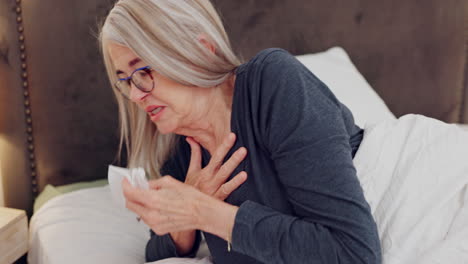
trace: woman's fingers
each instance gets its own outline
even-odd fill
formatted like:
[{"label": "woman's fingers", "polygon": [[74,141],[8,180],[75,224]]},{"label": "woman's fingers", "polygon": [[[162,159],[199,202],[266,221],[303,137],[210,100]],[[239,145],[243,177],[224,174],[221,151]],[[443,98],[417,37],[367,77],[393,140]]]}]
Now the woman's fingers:
[{"label": "woman's fingers", "polygon": [[[234,171],[245,158],[247,154],[247,149],[243,147],[234,152],[232,156],[225,162],[224,161],[228,152],[231,150],[235,143],[236,139],[236,135],[231,132],[224,140],[221,145],[217,148],[211,158],[209,163],[205,168],[201,169],[202,161],[200,144],[190,137],[187,137],[186,140],[191,148],[191,158],[187,175],[185,181],[185,183],[196,188],[203,193],[220,198],[223,200],[234,190],[238,188],[246,179],[246,175],[240,174],[236,175],[228,184],[226,181]],[[155,190],[162,188],[159,183],[159,180],[154,182],[150,182],[150,188]]]},{"label": "woman's fingers", "polygon": [[160,184],[158,183],[158,179],[151,179],[153,180],[149,180],[148,183],[150,189],[152,189],[156,190],[160,189]]},{"label": "woman's fingers", "polygon": [[122,182],[122,188],[124,196],[127,200],[133,202],[133,203],[137,203],[144,206],[148,203],[150,199],[150,195],[149,190],[145,190],[140,188],[133,187],[128,181],[125,177]]},{"label": "woman's fingers", "polygon": [[236,138],[235,134],[231,132],[224,140],[220,147],[216,150],[209,163],[207,167],[208,167],[213,171],[221,167],[222,164],[226,155],[233,146],[235,142]]},{"label": "woman's fingers", "polygon": [[193,138],[189,137],[187,137],[186,140],[190,146],[191,148],[191,156],[190,163],[189,167],[188,172],[191,172],[193,170],[200,170],[201,168],[201,164],[202,160],[201,155],[201,149],[199,144]]},{"label": "woman's fingers", "polygon": [[235,152],[234,153],[220,168],[216,176],[220,181],[224,182],[239,165],[244,159],[246,157],[247,153],[247,149],[243,147],[241,147]]},{"label": "woman's fingers", "polygon": [[185,230],[197,229],[196,212],[194,209],[194,204],[202,194],[197,190],[169,176],[166,176],[159,179],[150,181],[151,190],[147,190],[133,187],[125,178],[122,184],[126,201],[126,207],[135,213],[154,231],[160,235],[165,234],[172,231],[177,232]]},{"label": "woman's fingers", "polygon": [[171,215],[171,212],[167,210],[154,208],[148,208],[137,203],[127,200],[126,203],[126,208],[133,212],[140,218],[154,231],[160,235],[173,231],[181,231],[180,228],[184,228],[189,229],[189,228],[182,225],[179,222],[183,223],[188,222],[185,226],[191,224],[186,220],[177,218],[178,214]]},{"label": "woman's fingers", "polygon": [[169,175],[165,175],[160,178],[151,180],[148,181],[149,187],[149,188],[154,190],[158,190],[164,187],[171,187],[175,185],[173,184],[184,184],[171,176]]},{"label": "woman's fingers", "polygon": [[148,209],[147,209],[143,206],[137,203],[127,200],[126,203],[126,208],[135,213],[142,219],[146,222],[147,220],[147,215]]},{"label": "woman's fingers", "polygon": [[216,197],[223,201],[235,190],[246,181],[247,177],[247,172],[243,171],[239,173],[229,181],[222,185],[221,186],[215,194],[215,198]]}]

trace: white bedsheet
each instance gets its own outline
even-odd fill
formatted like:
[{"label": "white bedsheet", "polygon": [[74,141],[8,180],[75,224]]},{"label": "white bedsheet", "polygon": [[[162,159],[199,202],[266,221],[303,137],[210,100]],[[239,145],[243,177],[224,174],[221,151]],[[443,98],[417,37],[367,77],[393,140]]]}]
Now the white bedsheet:
[{"label": "white bedsheet", "polygon": [[384,263],[389,264],[410,263],[414,264],[421,263],[428,264],[433,263],[468,264],[468,258],[468,133],[456,126],[418,115],[408,115],[396,120],[386,121],[365,129],[364,139],[354,159],[358,175],[378,226],[382,246]]}]

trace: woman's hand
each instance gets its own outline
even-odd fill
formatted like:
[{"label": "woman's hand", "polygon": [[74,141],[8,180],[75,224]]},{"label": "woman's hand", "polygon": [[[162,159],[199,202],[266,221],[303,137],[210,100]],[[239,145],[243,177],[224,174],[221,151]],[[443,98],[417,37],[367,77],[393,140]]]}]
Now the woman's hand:
[{"label": "woman's hand", "polygon": [[187,184],[193,186],[202,192],[223,201],[224,200],[247,179],[247,173],[243,171],[239,173],[229,181],[225,182],[235,169],[244,159],[247,153],[247,149],[243,147],[240,148],[223,164],[224,159],[229,150],[233,147],[236,137],[234,133],[230,133],[227,138],[223,141],[222,145],[216,150],[209,163],[205,168],[201,168],[201,164],[202,160],[201,155],[201,150],[200,146],[193,138],[187,137],[187,141],[190,145],[191,149],[191,160],[185,182]]},{"label": "woman's hand", "polygon": [[196,189],[177,180],[169,176],[165,176],[159,179],[149,181],[150,189],[146,190],[135,187],[133,187],[125,178],[123,182],[123,190],[126,201],[126,207],[140,216],[143,221],[158,235],[163,235],[170,232],[177,232],[187,230],[196,229],[199,227],[196,209],[196,205],[205,195]]},{"label": "woman's hand", "polygon": [[126,207],[140,216],[143,221],[158,235],[197,229],[213,233],[225,239],[231,234],[237,207],[228,204],[203,193],[193,187],[183,183],[169,176],[166,176],[149,182],[150,189],[146,190],[134,187],[125,179],[123,182],[123,190],[126,200]]}]

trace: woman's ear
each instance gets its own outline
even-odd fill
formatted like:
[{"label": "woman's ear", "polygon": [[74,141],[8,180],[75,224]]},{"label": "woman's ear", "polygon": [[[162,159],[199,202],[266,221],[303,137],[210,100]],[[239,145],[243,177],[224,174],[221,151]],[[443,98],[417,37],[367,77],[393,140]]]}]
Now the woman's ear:
[{"label": "woman's ear", "polygon": [[210,42],[210,41],[204,33],[200,33],[202,34],[199,34],[198,39],[208,50],[214,54],[215,54],[216,50],[216,49],[212,42]]}]

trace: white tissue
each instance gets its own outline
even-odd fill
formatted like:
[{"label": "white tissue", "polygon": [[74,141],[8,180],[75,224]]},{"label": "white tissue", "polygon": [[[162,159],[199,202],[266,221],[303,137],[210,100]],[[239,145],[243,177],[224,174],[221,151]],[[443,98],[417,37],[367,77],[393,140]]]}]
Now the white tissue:
[{"label": "white tissue", "polygon": [[132,185],[132,186],[137,187],[143,189],[149,189],[148,181],[145,175],[145,172],[143,168],[134,168],[130,169],[109,165],[108,172],[108,179],[111,192],[113,200],[119,207],[125,208],[125,198],[123,194],[122,182],[125,177]]}]

